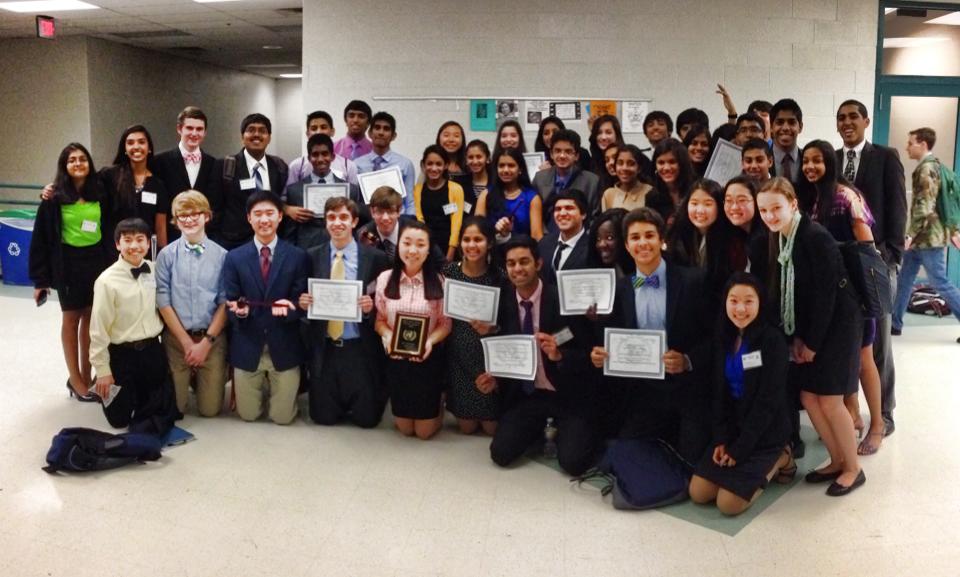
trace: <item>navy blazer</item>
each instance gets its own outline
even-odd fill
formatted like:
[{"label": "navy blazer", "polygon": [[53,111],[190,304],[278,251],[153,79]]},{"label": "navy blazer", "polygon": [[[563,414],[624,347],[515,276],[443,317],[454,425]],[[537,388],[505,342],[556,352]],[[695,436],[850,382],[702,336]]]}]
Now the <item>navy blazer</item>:
[{"label": "navy blazer", "polygon": [[[358,261],[357,280],[362,281],[365,288],[376,282],[377,277],[381,272],[390,268],[390,263],[385,254],[379,250],[358,242]],[[327,344],[327,320],[308,320],[310,338],[308,342],[312,381],[319,382],[322,369],[324,355]],[[364,316],[359,328],[365,358],[370,362],[379,364],[386,359],[380,338],[374,331],[375,311]],[[330,279],[330,242],[327,240],[307,251],[310,267],[310,278]],[[372,372],[379,379],[382,373],[378,370]]]},{"label": "navy blazer", "polygon": [[[191,187],[188,173],[179,146],[154,156],[152,169],[155,175],[163,181],[171,201],[180,193],[192,189],[197,190],[208,197],[209,181],[216,159],[211,155],[201,150],[201,165],[195,183]],[[167,230],[169,244],[180,237],[180,232],[171,219],[168,219]]]},{"label": "navy blazer", "polygon": [[[260,258],[255,244],[251,241],[229,252],[226,257],[222,274],[226,299],[233,301],[243,296],[250,301],[272,302],[281,299],[287,299],[296,305],[301,294],[306,292],[309,263],[306,253],[297,247],[279,238],[275,249],[267,281],[264,285],[260,270]],[[299,321],[304,315],[299,307],[289,312],[287,317],[273,317],[269,307],[252,306],[247,317],[239,318],[231,311],[230,316],[232,330],[230,344],[230,361],[234,367],[251,372],[257,369],[264,345],[268,345],[273,366],[279,371],[287,370],[300,365],[304,357],[299,330]]]},{"label": "navy blazer", "polygon": [[[906,222],[908,212],[906,199],[904,169],[896,149],[865,142],[853,185],[861,192],[875,220],[872,230],[875,241],[885,260],[890,266],[900,264],[904,250]],[[838,170],[842,173],[846,163],[843,148],[836,150]]]},{"label": "navy blazer", "polygon": [[[250,177],[243,150],[232,157],[234,164],[234,172],[232,178],[226,178],[224,174],[225,159],[217,159],[211,172],[208,183],[207,196],[210,201],[214,218],[207,228],[208,236],[223,246],[234,246],[252,239],[254,233],[247,220],[246,201],[255,189],[242,190],[239,182]],[[271,191],[279,197],[282,197],[287,178],[288,165],[277,156],[265,155],[269,176]]]},{"label": "navy blazer", "polygon": [[[541,239],[538,245],[538,252],[542,262],[540,277],[548,284],[557,285],[557,277],[553,267],[554,254],[559,242],[559,232],[555,231],[547,234]],[[591,256],[589,231],[585,231],[578,241],[570,250],[572,251],[564,262],[560,270],[575,270],[591,268],[592,263]]]},{"label": "navy blazer", "polygon": [[[301,223],[285,217],[282,222],[280,231],[281,237],[305,250],[318,246],[322,243],[329,240],[329,235],[326,228],[324,215],[320,215],[312,221]],[[287,187],[283,199],[286,204],[299,207],[304,206],[303,197],[304,186],[312,183],[311,177],[307,176],[302,180]],[[349,198],[357,204],[358,210],[358,228],[371,220],[369,208],[364,202],[360,188],[355,184],[349,184]],[[333,178],[334,182],[342,184],[347,182],[331,172],[329,176]]]}]

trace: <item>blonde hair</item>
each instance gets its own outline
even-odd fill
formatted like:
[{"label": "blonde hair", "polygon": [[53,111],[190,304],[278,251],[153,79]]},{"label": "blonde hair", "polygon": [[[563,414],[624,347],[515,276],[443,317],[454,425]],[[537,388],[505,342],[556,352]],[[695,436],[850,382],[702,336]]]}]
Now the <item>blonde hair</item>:
[{"label": "blonde hair", "polygon": [[187,190],[176,195],[171,204],[171,217],[175,220],[178,215],[191,212],[204,213],[209,217],[213,215],[211,209],[208,199],[200,192],[196,190]]},{"label": "blonde hair", "polygon": [[790,201],[794,201],[798,198],[795,190],[792,184],[786,177],[778,176],[766,181],[761,187],[757,194],[767,192],[780,194],[784,196]]}]

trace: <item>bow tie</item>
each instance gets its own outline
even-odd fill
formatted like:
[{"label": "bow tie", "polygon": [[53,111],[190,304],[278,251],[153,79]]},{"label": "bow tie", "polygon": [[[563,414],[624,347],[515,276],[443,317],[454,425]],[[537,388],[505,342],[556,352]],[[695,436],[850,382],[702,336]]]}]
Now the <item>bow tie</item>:
[{"label": "bow tie", "polygon": [[146,273],[150,273],[151,271],[150,266],[144,261],[139,267],[133,268],[131,270],[132,275],[134,279],[138,279],[141,274]]},{"label": "bow tie", "polygon": [[201,154],[198,152],[188,152],[183,155],[184,161],[187,164],[200,164],[201,160]]},{"label": "bow tie", "polygon": [[658,274],[652,274],[652,275],[642,278],[638,276],[634,276],[633,281],[633,287],[636,289],[646,286],[656,289],[660,288],[660,280]]},{"label": "bow tie", "polygon": [[186,243],[186,248],[190,251],[195,253],[199,255],[202,255],[205,249],[202,243],[194,244]]}]

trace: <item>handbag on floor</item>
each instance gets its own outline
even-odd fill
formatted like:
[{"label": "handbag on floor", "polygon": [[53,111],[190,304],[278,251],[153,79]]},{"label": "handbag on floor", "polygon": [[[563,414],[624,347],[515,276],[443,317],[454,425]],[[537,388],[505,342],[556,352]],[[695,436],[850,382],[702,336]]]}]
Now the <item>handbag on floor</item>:
[{"label": "handbag on floor", "polygon": [[77,427],[63,429],[54,436],[46,457],[47,465],[42,470],[52,474],[62,471],[76,472],[106,470],[123,466],[136,462],[156,461],[161,457],[161,443],[158,437],[150,434],[136,433],[114,434],[86,428]]}]

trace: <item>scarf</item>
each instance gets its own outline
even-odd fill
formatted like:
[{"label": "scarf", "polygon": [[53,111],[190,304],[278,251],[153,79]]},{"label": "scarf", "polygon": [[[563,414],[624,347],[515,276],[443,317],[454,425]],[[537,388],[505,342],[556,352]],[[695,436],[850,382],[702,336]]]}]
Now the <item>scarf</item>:
[{"label": "scarf", "polygon": [[780,277],[780,308],[784,331],[786,335],[790,336],[794,334],[796,326],[795,321],[795,274],[792,254],[796,236],[802,216],[799,210],[793,216],[790,233],[785,239],[782,233],[778,236],[780,252],[777,260],[781,266]]}]

